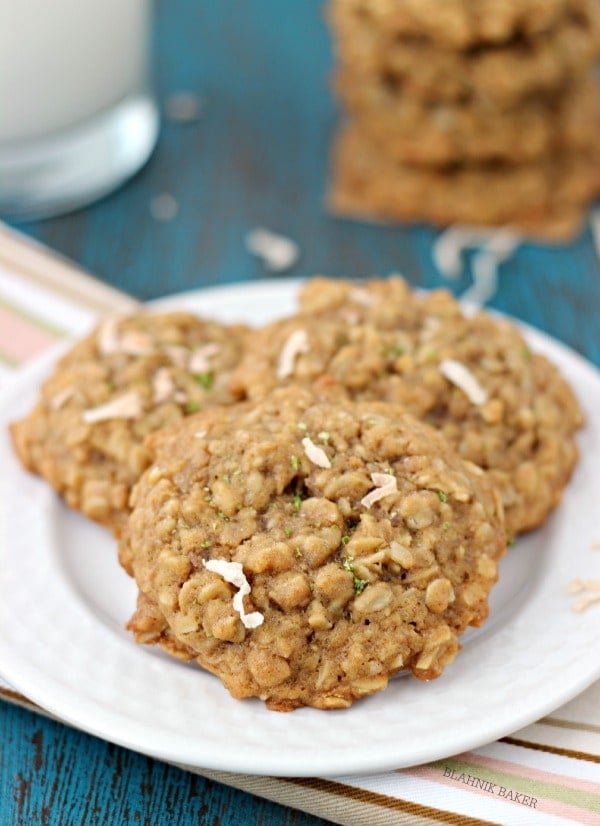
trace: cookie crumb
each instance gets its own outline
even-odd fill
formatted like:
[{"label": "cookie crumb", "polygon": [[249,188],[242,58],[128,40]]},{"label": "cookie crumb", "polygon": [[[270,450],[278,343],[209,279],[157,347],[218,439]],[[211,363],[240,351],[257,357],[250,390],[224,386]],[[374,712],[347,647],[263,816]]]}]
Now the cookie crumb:
[{"label": "cookie crumb", "polygon": [[299,258],[299,247],[295,242],[288,238],[264,228],[257,228],[250,231],[246,236],[245,242],[247,250],[261,259],[268,270],[275,272],[281,272],[291,268]]},{"label": "cookie crumb", "polygon": [[170,193],[161,193],[151,199],[149,207],[152,217],[159,222],[168,222],[174,219],[177,215],[179,211],[179,205],[176,199]]},{"label": "cookie crumb", "polygon": [[179,123],[189,123],[198,121],[203,113],[205,103],[202,97],[188,91],[182,90],[174,92],[167,97],[164,103],[164,108],[165,116],[170,120]]}]

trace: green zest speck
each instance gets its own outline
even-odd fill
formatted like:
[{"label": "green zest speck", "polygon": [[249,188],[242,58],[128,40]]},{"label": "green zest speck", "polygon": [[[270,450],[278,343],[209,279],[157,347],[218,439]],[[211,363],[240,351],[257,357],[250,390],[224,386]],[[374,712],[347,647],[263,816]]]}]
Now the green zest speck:
[{"label": "green zest speck", "polygon": [[186,404],[185,411],[188,414],[192,414],[198,412],[200,408],[200,407],[198,403],[199,402],[191,401]]},{"label": "green zest speck", "polygon": [[297,456],[293,455],[290,458],[290,463],[292,467],[295,471],[297,471],[299,467],[299,461]]},{"label": "green zest speck", "polygon": [[343,569],[351,573],[354,573],[355,569],[354,565],[354,561],[352,557],[346,556],[343,560]]},{"label": "green zest speck", "polygon": [[210,390],[213,385],[214,381],[214,374],[211,372],[206,372],[194,375],[194,380],[201,386],[206,390]]},{"label": "green zest speck", "polygon": [[360,595],[364,590],[368,583],[368,580],[360,579],[355,577],[353,582],[354,590],[356,595]]},{"label": "green zest speck", "polygon": [[300,495],[301,494],[295,494],[293,497],[292,501],[293,507],[295,510],[300,510],[302,503],[302,499]]},{"label": "green zest speck", "polygon": [[439,490],[441,491],[438,491],[438,495],[440,502],[445,503],[446,503],[448,498],[447,494],[443,491]]}]

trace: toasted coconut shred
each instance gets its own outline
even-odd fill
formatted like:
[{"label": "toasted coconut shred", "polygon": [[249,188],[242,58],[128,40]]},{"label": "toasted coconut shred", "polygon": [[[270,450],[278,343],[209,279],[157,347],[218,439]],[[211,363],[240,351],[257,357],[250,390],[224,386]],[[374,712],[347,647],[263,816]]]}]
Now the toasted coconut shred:
[{"label": "toasted coconut shred", "polygon": [[488,395],[476,378],[466,366],[460,362],[450,359],[440,361],[439,370],[445,378],[464,392],[473,404],[479,406],[485,404],[488,399]]},{"label": "toasted coconut shred", "polygon": [[274,272],[287,270],[295,264],[299,257],[299,247],[295,242],[288,238],[264,228],[255,228],[246,235],[245,241],[246,247],[250,253],[262,259],[266,268]]},{"label": "toasted coconut shred", "polygon": [[285,343],[281,351],[277,368],[277,378],[282,379],[286,378],[293,374],[296,359],[300,354],[308,352],[309,348],[308,337],[305,329],[298,329],[291,334]]},{"label": "toasted coconut shred", "polygon": [[241,563],[218,559],[214,559],[207,561],[202,561],[206,569],[219,575],[227,582],[235,586],[238,590],[233,598],[233,608],[238,613],[243,624],[246,628],[251,629],[258,627],[264,622],[264,615],[258,611],[246,614],[243,603],[243,598],[251,593],[251,588],[244,573]]},{"label": "toasted coconut shred", "polygon": [[331,468],[331,462],[324,450],[313,443],[309,437],[303,438],[301,443],[305,453],[311,462],[320,467],[326,469]]},{"label": "toasted coconut shred", "polygon": [[476,309],[490,301],[497,292],[500,265],[511,257],[521,243],[521,237],[513,228],[508,226],[495,230],[472,226],[463,226],[457,225],[449,228],[439,235],[433,246],[433,259],[442,276],[448,280],[456,280],[461,276],[463,268],[463,254],[470,249],[478,249],[477,254],[473,258],[472,268],[473,276],[473,284],[460,296],[460,300],[472,305]]},{"label": "toasted coconut shred", "polygon": [[131,330],[124,333],[121,337],[119,343],[119,350],[128,355],[140,356],[151,355],[154,351],[152,340],[149,335],[140,331]]},{"label": "toasted coconut shred", "polygon": [[134,419],[139,417],[142,412],[142,406],[140,398],[137,392],[132,391],[109,402],[98,407],[83,411],[83,419],[86,423],[90,424],[113,419]]},{"label": "toasted coconut shred", "polygon": [[193,352],[189,358],[188,367],[189,371],[193,373],[203,373],[210,370],[211,364],[210,365],[211,359],[219,353],[220,349],[219,345],[215,343],[207,343]]},{"label": "toasted coconut shred", "polygon": [[571,594],[581,594],[581,597],[572,604],[572,610],[579,613],[584,611],[593,604],[600,602],[600,580],[584,580],[580,578],[575,578],[567,587],[567,592]]},{"label": "toasted coconut shred", "polygon": [[74,387],[70,386],[59,392],[52,398],[49,404],[50,408],[54,411],[60,410],[66,403],[66,402],[76,394],[76,391]]},{"label": "toasted coconut shred", "polygon": [[118,332],[118,326],[123,317],[119,315],[112,315],[105,318],[99,328],[97,335],[97,345],[99,350],[102,355],[110,355],[120,351],[120,340]]},{"label": "toasted coconut shred", "polygon": [[364,507],[369,508],[378,501],[392,494],[397,492],[397,482],[396,477],[390,474],[380,473],[375,472],[371,474],[371,480],[376,487],[361,499],[361,503]]},{"label": "toasted coconut shred", "polygon": [[175,390],[175,385],[171,376],[169,369],[165,367],[160,367],[153,377],[152,381],[153,391],[153,399],[154,403],[159,404],[165,401],[171,397]]}]

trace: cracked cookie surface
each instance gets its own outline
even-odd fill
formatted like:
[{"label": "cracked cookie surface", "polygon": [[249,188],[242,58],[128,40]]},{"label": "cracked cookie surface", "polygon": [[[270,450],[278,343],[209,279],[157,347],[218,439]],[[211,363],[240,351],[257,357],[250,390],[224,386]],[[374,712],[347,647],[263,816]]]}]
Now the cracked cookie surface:
[{"label": "cracked cookie surface", "polygon": [[497,563],[506,543],[499,495],[484,472],[459,458],[439,434],[388,403],[325,402],[301,387],[278,389],[265,400],[205,411],[151,437],[152,465],[134,488],[132,514],[120,550],[129,560],[140,590],[138,609],[129,626],[140,643],[157,643],[181,659],[193,659],[220,678],[235,698],[260,697],[273,710],[289,710],[305,704],[324,709],[345,708],[357,699],[384,689],[392,675],[406,669],[422,680],[437,677],[456,655],[460,635],[468,625],[481,625],[488,613],[488,594],[497,577]]},{"label": "cracked cookie surface", "polygon": [[141,313],[128,316],[108,317],[89,335],[62,357],[42,387],[38,403],[28,416],[11,426],[12,439],[18,456],[27,469],[44,477],[64,498],[67,504],[118,534],[127,518],[130,488],[149,463],[144,441],[148,434],[210,404],[229,402],[228,374],[239,358],[245,328],[205,321],[189,313]]},{"label": "cracked cookie surface", "polygon": [[[559,502],[578,457],[575,435],[582,422],[581,410],[567,382],[545,356],[532,352],[516,325],[483,312],[467,316],[450,294],[442,290],[423,294],[414,293],[402,278],[372,279],[363,283],[317,277],[306,282],[299,295],[300,313],[252,333],[252,345],[231,377],[234,393],[258,400],[278,385],[298,383],[314,387],[333,399],[381,400],[398,404],[443,433],[463,457],[488,470],[501,491],[509,532],[516,534],[540,525]],[[282,354],[294,339],[298,345],[282,371]]]}]

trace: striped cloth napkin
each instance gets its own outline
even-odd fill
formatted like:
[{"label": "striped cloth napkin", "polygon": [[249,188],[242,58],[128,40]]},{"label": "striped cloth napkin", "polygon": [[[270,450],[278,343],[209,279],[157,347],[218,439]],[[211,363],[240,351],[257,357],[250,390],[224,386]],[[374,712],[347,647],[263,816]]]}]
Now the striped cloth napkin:
[{"label": "striped cloth napkin", "polygon": [[[183,766],[188,770],[251,793],[348,826],[403,824],[501,824],[505,826],[564,826],[568,824],[600,824],[600,681],[573,701],[534,724],[483,748],[422,766],[363,776],[297,779],[242,775]],[[83,334],[103,312],[132,309],[135,300],[85,274],[71,262],[21,236],[0,223],[0,387],[18,368],[57,342]],[[44,712],[0,678],[0,698]]]}]

